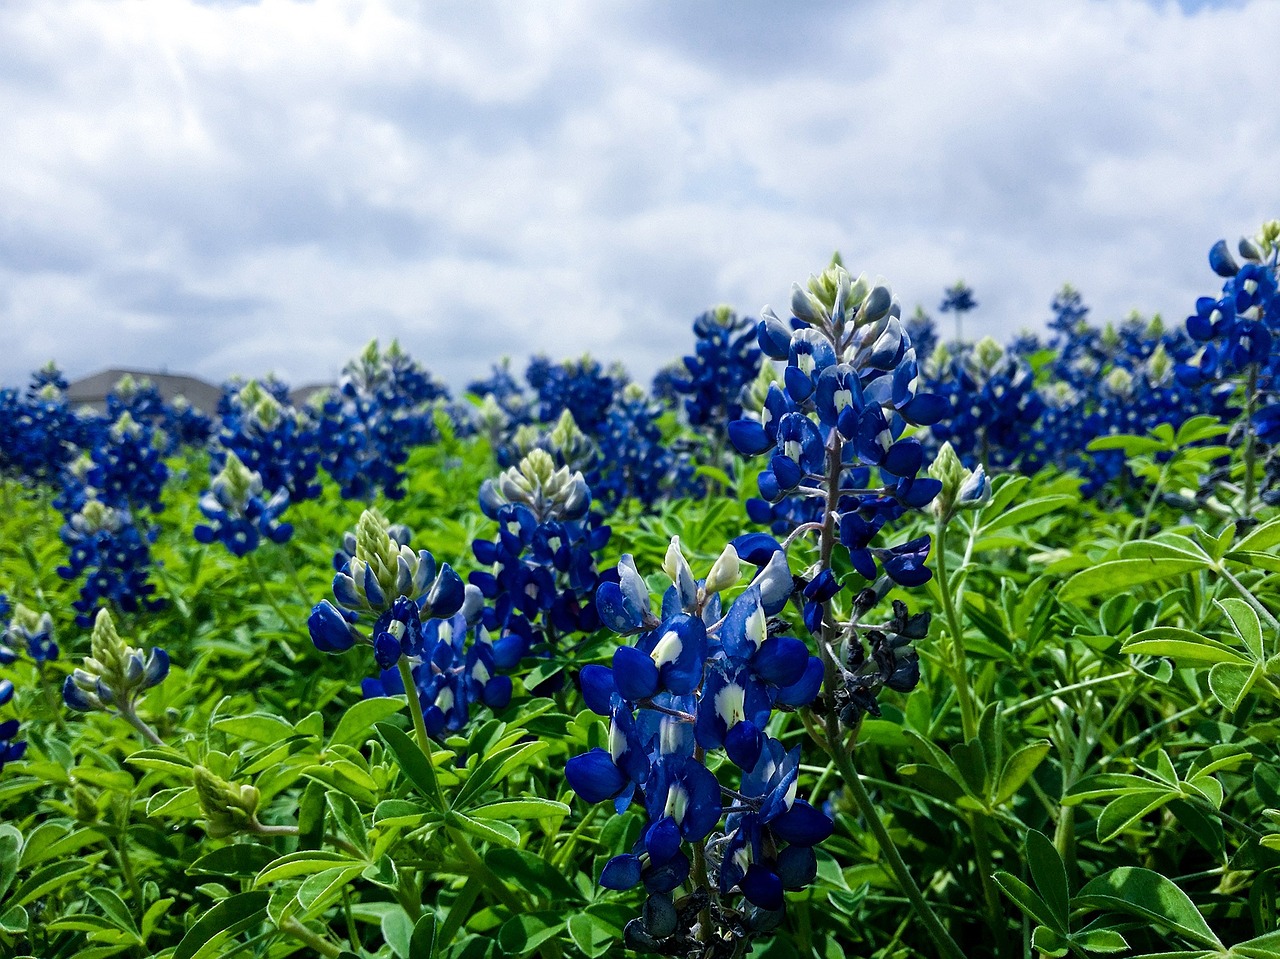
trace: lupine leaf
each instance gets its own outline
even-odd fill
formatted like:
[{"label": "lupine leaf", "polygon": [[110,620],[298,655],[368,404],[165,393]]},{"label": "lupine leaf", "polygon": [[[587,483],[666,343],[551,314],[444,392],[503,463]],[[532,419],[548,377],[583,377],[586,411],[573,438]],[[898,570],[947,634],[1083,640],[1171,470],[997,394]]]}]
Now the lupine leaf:
[{"label": "lupine leaf", "polygon": [[1069,602],[1128,589],[1135,586],[1183,575],[1206,567],[1207,562],[1188,558],[1121,559],[1094,565],[1072,576],[1059,592],[1059,599],[1063,602]]},{"label": "lupine leaf", "polygon": [[1221,949],[1222,943],[1210,928],[1190,898],[1169,879],[1153,871],[1137,867],[1118,867],[1091,880],[1075,898],[1075,907],[1114,911],[1136,916],[1164,926],[1197,945]]},{"label": "lupine leaf", "polygon": [[194,959],[203,954],[205,946],[219,935],[231,935],[256,925],[265,917],[270,894],[264,891],[249,891],[232,896],[216,904],[189,929],[174,951],[173,959]]}]

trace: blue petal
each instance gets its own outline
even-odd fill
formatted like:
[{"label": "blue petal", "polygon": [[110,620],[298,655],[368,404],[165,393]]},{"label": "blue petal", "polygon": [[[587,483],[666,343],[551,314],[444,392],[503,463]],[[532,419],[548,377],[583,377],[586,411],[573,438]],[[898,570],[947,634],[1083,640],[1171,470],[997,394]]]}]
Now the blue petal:
[{"label": "blue petal", "polygon": [[622,698],[630,702],[636,702],[649,699],[659,690],[661,682],[660,670],[650,656],[635,647],[623,646],[616,650],[613,659],[613,682]]},{"label": "blue petal", "polygon": [[597,747],[584,754],[569,759],[565,767],[565,775],[570,785],[579,796],[589,803],[601,802],[616,796],[627,783],[627,779],[614,763],[609,753],[601,748]]},{"label": "blue petal", "polygon": [[824,675],[824,668],[821,660],[816,657],[810,657],[804,673],[796,683],[778,690],[777,697],[777,702],[786,706],[797,707],[806,705],[814,700],[820,690]]},{"label": "blue petal", "polygon": [[789,811],[771,822],[769,826],[775,836],[789,843],[810,847],[827,839],[833,831],[833,822],[819,810],[803,800],[795,800]]},{"label": "blue petal", "polygon": [[774,636],[765,641],[752,659],[752,669],[765,681],[776,686],[787,687],[797,682],[804,676],[810,656],[808,648],[804,642],[794,637],[782,636]]},{"label": "blue petal", "polygon": [[769,450],[774,444],[762,424],[752,420],[743,419],[730,422],[728,426],[729,438],[735,448],[746,457],[754,456]]},{"label": "blue petal", "polygon": [[641,881],[641,861],[639,857],[631,854],[623,854],[614,857],[608,861],[603,870],[600,879],[600,885],[607,889],[622,890],[630,889]]},{"label": "blue petal", "polygon": [[583,668],[579,676],[579,682],[584,702],[597,715],[608,716],[612,709],[612,698],[616,692],[612,670],[602,665],[592,664]]}]

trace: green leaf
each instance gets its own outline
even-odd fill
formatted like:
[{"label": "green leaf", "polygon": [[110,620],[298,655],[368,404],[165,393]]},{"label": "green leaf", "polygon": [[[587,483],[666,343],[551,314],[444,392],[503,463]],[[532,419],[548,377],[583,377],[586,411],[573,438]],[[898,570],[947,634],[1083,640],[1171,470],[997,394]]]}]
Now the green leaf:
[{"label": "green leaf", "polygon": [[266,917],[266,909],[270,896],[266,891],[251,891],[235,895],[218,903],[202,916],[188,931],[174,951],[173,959],[193,959],[204,954],[204,947],[220,934],[233,935],[258,924]]},{"label": "green leaf", "polygon": [[1057,959],[1067,955],[1070,950],[1070,942],[1067,938],[1048,926],[1040,925],[1032,931],[1031,944],[1040,955]]},{"label": "green leaf", "polygon": [[314,874],[305,879],[297,891],[296,896],[304,911],[310,914],[317,913],[334,901],[340,896],[343,889],[363,872],[366,864],[361,862],[330,868]]},{"label": "green leaf", "polygon": [[1149,788],[1145,791],[1129,793],[1119,796],[1107,805],[1099,816],[1096,825],[1096,832],[1099,842],[1109,842],[1132,824],[1151,812],[1178,797],[1178,792],[1173,790]]},{"label": "green leaf", "polygon": [[1124,952],[1129,948],[1128,943],[1120,933],[1111,929],[1098,928],[1083,931],[1072,936],[1072,940],[1082,948],[1089,952],[1108,954]]},{"label": "green leaf", "polygon": [[993,877],[1002,890],[1022,911],[1042,925],[1054,926],[1054,919],[1052,913],[1046,903],[1023,881],[1010,873],[998,870]]},{"label": "green leaf", "polygon": [[999,778],[994,804],[1001,805],[1011,799],[1029,778],[1047,755],[1051,747],[1048,741],[1028,743],[1013,753],[1006,762]]},{"label": "green leaf", "polygon": [[1216,601],[1226,614],[1236,635],[1240,638],[1255,660],[1262,660],[1264,656],[1261,624],[1257,613],[1249,603],[1242,599],[1230,598],[1220,601]]},{"label": "green leaf", "polygon": [[237,879],[254,877],[277,857],[277,853],[273,848],[257,843],[236,843],[213,851],[201,857],[186,868],[189,873],[224,876]]},{"label": "green leaf", "polygon": [[1122,644],[1120,651],[1134,655],[1166,656],[1177,660],[1179,665],[1204,665],[1218,663],[1233,663],[1247,666],[1251,665],[1250,661],[1239,652],[1221,643],[1189,630],[1176,627],[1162,626],[1140,631]]},{"label": "green leaf", "polygon": [[1225,555],[1226,559],[1255,569],[1273,572],[1280,572],[1280,557],[1270,553],[1258,552],[1232,551]]},{"label": "green leaf", "polygon": [[0,932],[16,935],[26,933],[29,927],[29,917],[24,906],[15,905],[0,914]]},{"label": "green leaf", "polygon": [[568,921],[568,930],[571,938],[580,951],[590,959],[595,959],[607,952],[610,947],[622,939],[622,930],[589,911],[572,915]]},{"label": "green leaf", "polygon": [[517,769],[529,764],[540,754],[550,748],[550,744],[543,740],[504,748],[485,758],[468,777],[466,782],[457,795],[456,804],[464,808],[476,801],[489,787],[501,781]]},{"label": "green leaf", "polygon": [[341,744],[362,745],[376,724],[406,709],[404,697],[375,697],[359,701],[345,710],[330,740],[331,745]]},{"label": "green leaf", "polygon": [[443,814],[433,808],[414,801],[393,799],[379,802],[373,813],[374,823],[379,826],[404,826],[415,828],[428,822],[444,820]]},{"label": "green leaf", "polygon": [[265,713],[256,713],[241,717],[232,717],[216,720],[213,725],[217,729],[238,738],[265,744],[271,744],[294,734],[294,727],[280,717]]},{"label": "green leaf", "polygon": [[0,828],[0,902],[4,898],[16,876],[23,847],[23,838],[21,834],[15,827],[8,823],[1,823]]},{"label": "green leaf", "polygon": [[1246,536],[1237,543],[1235,549],[1239,551],[1250,552],[1265,552],[1273,549],[1280,544],[1280,518],[1276,518],[1251,530]]},{"label": "green leaf", "polygon": [[1061,601],[1071,602],[1090,597],[1118,592],[1136,586],[1182,575],[1206,568],[1208,562],[1194,559],[1169,558],[1153,559],[1122,559],[1102,563],[1083,570],[1070,578],[1058,594]]},{"label": "green leaf", "polygon": [[986,534],[1002,528],[1020,526],[1049,513],[1072,506],[1077,502],[1077,497],[1059,494],[1030,500],[994,516],[981,527],[980,533]]},{"label": "green leaf", "polygon": [[127,906],[118,894],[109,888],[98,886],[88,888],[88,894],[99,906],[108,920],[117,928],[132,935],[141,945],[141,939],[138,928]]},{"label": "green leaf", "polygon": [[88,862],[53,862],[32,873],[12,893],[9,901],[17,905],[25,905],[70,883],[90,869],[92,864]]},{"label": "green leaf", "polygon": [[1263,667],[1261,663],[1257,663],[1250,667],[1226,662],[1214,664],[1209,673],[1209,686],[1212,693],[1222,706],[1232,712],[1238,709],[1240,704],[1258,678],[1262,675]]},{"label": "green leaf", "polygon": [[460,828],[486,841],[501,845],[514,846],[518,845],[520,840],[520,834],[517,828],[505,822],[484,822],[460,813],[451,813],[452,817]]},{"label": "green leaf", "polygon": [[1113,450],[1123,450],[1127,458],[1160,452],[1168,449],[1167,445],[1157,440],[1142,436],[1118,434],[1095,438],[1088,443],[1086,449],[1091,452]]},{"label": "green leaf", "polygon": [[446,806],[433,765],[419,748],[404,732],[388,723],[376,723],[375,729],[392,752],[405,775],[418,789],[425,799],[437,809],[444,810]]},{"label": "green leaf", "polygon": [[1076,907],[1114,911],[1136,916],[1164,926],[1197,945],[1208,948],[1223,949],[1222,943],[1212,931],[1190,898],[1169,879],[1153,871],[1137,867],[1119,867],[1094,878],[1080,891],[1075,900]]},{"label": "green leaf", "polygon": [[560,912],[536,912],[515,916],[504,923],[498,934],[498,944],[503,956],[521,956],[526,955],[538,948],[541,944],[558,935],[564,928],[565,918]]},{"label": "green leaf", "polygon": [[414,927],[411,940],[408,959],[434,959],[437,928],[437,920],[435,914],[427,911],[418,921]]},{"label": "green leaf", "polygon": [[481,820],[536,819],[553,816],[563,817],[568,815],[571,811],[569,806],[561,802],[540,798],[532,798],[494,802],[468,811],[468,815]]},{"label": "green leaf", "polygon": [[1029,867],[1038,893],[1045,904],[1053,921],[1052,926],[1056,931],[1064,933],[1069,932],[1070,895],[1067,874],[1062,860],[1053,842],[1037,830],[1028,830],[1025,842],[1025,849]]},{"label": "green leaf", "polygon": [[[337,866],[358,864],[356,860],[346,854],[322,850],[298,850],[278,858],[255,876],[254,887],[260,887],[268,883],[315,874]],[[359,868],[363,868],[368,863],[358,862]]]},{"label": "green leaf", "polygon": [[553,865],[530,851],[516,848],[495,847],[486,852],[484,859],[494,873],[514,885],[550,903],[566,901],[571,902],[582,902],[583,896],[566,877],[562,869]]}]

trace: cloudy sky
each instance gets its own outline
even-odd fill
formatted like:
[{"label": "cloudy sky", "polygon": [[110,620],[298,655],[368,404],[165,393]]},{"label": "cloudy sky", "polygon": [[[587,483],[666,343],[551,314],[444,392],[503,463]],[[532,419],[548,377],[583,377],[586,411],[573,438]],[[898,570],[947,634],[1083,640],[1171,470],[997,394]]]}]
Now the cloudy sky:
[{"label": "cloudy sky", "polygon": [[456,387],[504,354],[592,355],[623,362],[638,379],[690,348],[693,316],[719,302],[754,315],[766,302],[785,307],[791,283],[822,267],[837,248],[852,270],[887,276],[905,308],[936,308],[943,288],[963,276],[981,303],[967,328],[1000,336],[1043,324],[1054,289],[1069,280],[1082,290],[1098,322],[1138,310],[1181,321],[1197,296],[1217,289],[1205,253],[1219,236],[1235,237],[1280,214],[1280,121],[1274,98],[1280,3],[1134,0],[817,2],[432,2],[341,0],[238,2],[17,0],[0,6],[0,380],[14,385],[51,356],[74,378],[111,365],[171,370],[212,378],[275,371],[294,383],[329,379],[370,337],[393,338]]}]

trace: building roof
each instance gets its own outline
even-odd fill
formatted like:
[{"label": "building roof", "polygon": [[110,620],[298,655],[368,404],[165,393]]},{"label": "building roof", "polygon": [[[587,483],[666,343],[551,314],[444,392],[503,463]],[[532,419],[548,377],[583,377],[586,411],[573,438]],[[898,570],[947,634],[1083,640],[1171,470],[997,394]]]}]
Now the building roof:
[{"label": "building roof", "polygon": [[113,368],[96,373],[70,383],[66,392],[68,401],[73,405],[88,405],[101,412],[105,411],[106,398],[123,376],[130,375],[136,380],[147,379],[154,385],[166,402],[172,402],[177,396],[182,396],[194,407],[207,414],[215,415],[222,392],[220,387],[193,376],[140,370]]}]

